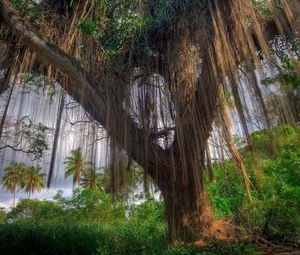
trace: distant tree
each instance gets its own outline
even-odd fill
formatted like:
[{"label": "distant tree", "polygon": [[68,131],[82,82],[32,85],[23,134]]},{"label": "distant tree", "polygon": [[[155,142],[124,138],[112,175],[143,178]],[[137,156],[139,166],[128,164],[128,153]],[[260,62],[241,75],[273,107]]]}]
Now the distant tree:
[{"label": "distant tree", "polygon": [[4,168],[4,173],[5,173],[2,179],[3,185],[4,188],[12,193],[13,193],[13,207],[15,207],[15,199],[18,186],[21,187],[23,187],[24,183],[24,173],[26,169],[26,166],[22,163],[11,162],[10,165]]},{"label": "distant tree", "polygon": [[5,111],[3,117],[0,124],[0,150],[9,149],[14,150],[12,151],[20,152],[32,155],[34,160],[40,159],[44,156],[46,151],[49,149],[48,144],[48,137],[51,133],[52,129],[46,126],[41,123],[35,123],[27,116],[19,117],[15,120],[13,117],[4,116],[6,114]]},{"label": "distant tree", "polygon": [[106,192],[111,194],[121,200],[126,201],[133,198],[137,193],[139,186],[144,188],[140,195],[143,195],[147,198],[151,197],[150,190],[153,186],[153,182],[151,178],[144,173],[143,168],[133,161],[130,162],[126,157],[116,162],[112,162],[112,163],[104,167],[104,172],[100,174],[99,180],[101,188]]},{"label": "distant tree", "polygon": [[40,172],[42,168],[39,166],[33,166],[26,168],[26,169],[24,173],[24,188],[27,193],[28,193],[28,197],[30,198],[30,194],[33,194],[36,189],[37,192],[41,192],[41,189],[44,188],[46,180],[45,182],[45,180],[46,174]]},{"label": "distant tree", "polygon": [[93,167],[89,168],[86,168],[84,172],[83,170],[82,176],[80,180],[80,185],[84,188],[95,189],[100,187],[101,180],[101,174],[96,172],[98,171]]},{"label": "distant tree", "polygon": [[66,159],[64,162],[64,163],[66,166],[65,178],[69,177],[69,176],[73,175],[73,185],[75,184],[79,185],[80,183],[80,178],[82,173],[85,172],[88,167],[89,163],[85,161],[81,151],[81,148],[77,148],[79,149],[73,150],[71,152],[71,156],[66,157]]}]

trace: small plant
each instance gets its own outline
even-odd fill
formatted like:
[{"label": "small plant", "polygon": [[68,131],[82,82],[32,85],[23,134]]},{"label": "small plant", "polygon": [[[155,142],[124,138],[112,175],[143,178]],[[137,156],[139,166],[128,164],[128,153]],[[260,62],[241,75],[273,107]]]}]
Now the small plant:
[{"label": "small plant", "polygon": [[92,21],[90,20],[84,20],[82,21],[81,21],[78,27],[82,33],[86,36],[91,37],[101,37],[102,35],[100,28]]}]

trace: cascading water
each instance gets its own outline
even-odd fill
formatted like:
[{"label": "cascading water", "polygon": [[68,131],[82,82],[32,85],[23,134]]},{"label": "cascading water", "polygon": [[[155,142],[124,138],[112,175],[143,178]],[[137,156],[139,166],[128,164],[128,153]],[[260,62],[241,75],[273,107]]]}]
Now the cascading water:
[{"label": "cascading water", "polygon": [[[72,194],[72,178],[64,178],[65,167],[64,163],[65,157],[69,155],[71,150],[81,148],[86,159],[91,162],[98,169],[108,164],[107,160],[109,142],[105,130],[100,126],[91,120],[85,113],[81,106],[68,96],[63,97],[63,103],[62,116],[57,139],[57,148],[53,157],[52,153],[60,106],[62,93],[58,86],[50,87],[44,86],[43,81],[39,81],[38,78],[35,83],[41,83],[37,88],[31,87],[26,82],[18,83],[14,86],[12,96],[9,103],[5,123],[15,123],[27,117],[35,124],[41,123],[50,129],[46,137],[48,146],[49,146],[41,158],[35,160],[33,155],[29,153],[18,152],[18,146],[13,144],[10,140],[3,137],[1,139],[2,146],[10,143],[16,150],[9,148],[0,150],[1,169],[11,162],[22,162],[28,165],[40,165],[44,173],[48,174],[51,162],[54,159],[53,166],[54,172],[52,178],[52,183],[50,189],[44,189],[42,193],[33,195],[33,198],[52,198],[58,189],[62,189],[66,195]],[[248,128],[251,133],[265,127],[264,117],[258,104],[248,87],[246,78],[241,74],[241,84],[239,93],[242,95],[243,106],[247,115],[247,124]],[[208,143],[213,162],[219,162],[230,157],[229,153],[226,149],[219,127],[215,124]],[[245,143],[245,135],[237,112],[234,106],[228,107],[232,124],[232,133],[236,139],[237,146],[243,146]],[[265,86],[261,85],[261,79],[275,73],[269,68],[265,68],[261,73],[257,75],[260,83],[260,88],[263,92],[264,97],[267,98],[272,93],[276,93],[276,86]],[[0,190],[1,195],[0,206],[9,207],[11,203],[11,194],[5,192],[2,186]],[[3,113],[3,109],[7,106],[8,100],[9,90],[8,90],[0,96],[0,113]],[[27,197],[26,193],[18,192],[17,198]],[[140,93],[136,87],[133,91],[133,95]],[[15,127],[11,132],[16,132]],[[171,122],[169,119],[169,124],[171,127]],[[56,93],[52,94],[54,89]],[[135,106],[138,107],[138,101]]]}]

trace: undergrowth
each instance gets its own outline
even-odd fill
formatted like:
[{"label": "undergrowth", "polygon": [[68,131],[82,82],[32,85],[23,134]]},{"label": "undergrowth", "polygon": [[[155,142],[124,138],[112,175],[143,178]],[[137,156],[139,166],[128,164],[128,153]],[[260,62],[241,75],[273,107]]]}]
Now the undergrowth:
[{"label": "undergrowth", "polygon": [[[120,201],[113,201],[110,195],[98,190],[81,189],[75,191],[72,197],[66,198],[59,192],[52,201],[44,201],[24,199],[10,212],[5,214],[2,210],[0,216],[0,224],[9,220],[14,224],[4,224],[0,225],[0,254],[99,254],[103,255],[110,254],[174,255],[227,254],[256,254],[255,247],[250,243],[246,241],[231,243],[226,243],[215,240],[205,247],[194,247],[190,245],[169,245],[164,210],[163,202],[150,199],[139,205],[129,207]],[[249,173],[253,198],[253,203],[248,202],[247,195],[240,172],[232,160],[228,160],[220,164],[214,165],[215,182],[206,181],[207,188],[211,201],[215,218],[229,220],[249,234],[258,234],[271,241],[280,242],[292,242],[299,239],[300,219],[300,128],[295,128],[288,126],[283,126],[270,130],[253,133],[251,137],[252,141],[251,146],[240,149],[245,164]]]}]

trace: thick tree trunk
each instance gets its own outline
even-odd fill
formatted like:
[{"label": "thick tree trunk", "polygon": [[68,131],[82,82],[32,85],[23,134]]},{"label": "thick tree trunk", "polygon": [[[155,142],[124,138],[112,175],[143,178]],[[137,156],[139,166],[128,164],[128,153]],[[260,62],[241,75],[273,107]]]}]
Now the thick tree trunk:
[{"label": "thick tree trunk", "polygon": [[210,206],[204,189],[202,184],[201,190],[197,188],[196,180],[191,179],[188,183],[183,183],[182,180],[178,180],[175,185],[167,185],[161,190],[164,198],[169,230],[169,237],[170,241],[179,240],[191,240],[191,238],[208,238],[213,236],[212,229],[212,223],[213,223]]}]

